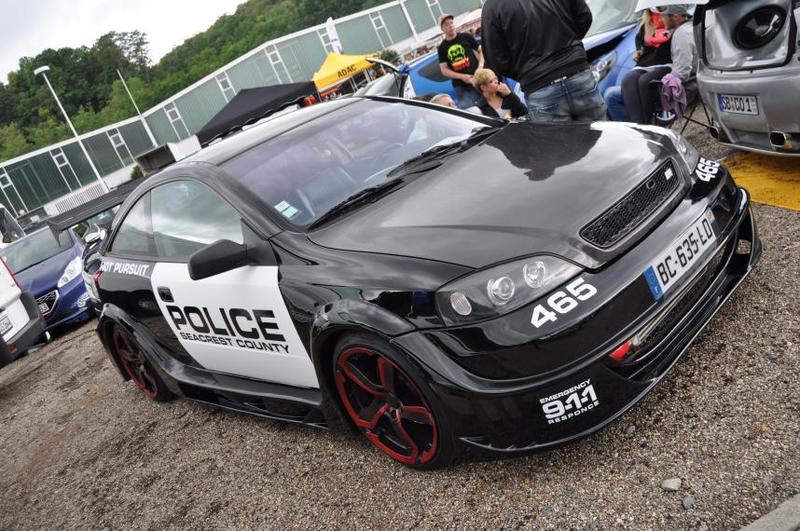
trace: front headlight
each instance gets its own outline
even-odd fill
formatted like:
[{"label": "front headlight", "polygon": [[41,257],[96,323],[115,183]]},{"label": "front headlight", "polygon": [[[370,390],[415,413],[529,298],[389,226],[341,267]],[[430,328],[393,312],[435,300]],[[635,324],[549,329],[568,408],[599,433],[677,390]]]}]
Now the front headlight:
[{"label": "front headlight", "polygon": [[617,62],[617,55],[616,51],[613,51],[599,58],[592,63],[590,67],[595,79],[599,83],[606,78]]},{"label": "front headlight", "polygon": [[76,257],[68,263],[64,271],[57,284],[58,289],[62,287],[77,277],[81,273],[82,267],[82,257]]},{"label": "front headlight", "polygon": [[684,136],[677,132],[665,128],[662,132],[668,136],[672,141],[678,153],[682,159],[686,167],[688,173],[691,175],[694,171],[699,161],[699,152]]},{"label": "front headlight", "polygon": [[529,258],[504,264],[466,276],[442,287],[436,294],[436,302],[439,313],[448,325],[461,324],[496,317],[510,312],[534,301],[581,272],[581,268],[553,256],[535,256]]}]

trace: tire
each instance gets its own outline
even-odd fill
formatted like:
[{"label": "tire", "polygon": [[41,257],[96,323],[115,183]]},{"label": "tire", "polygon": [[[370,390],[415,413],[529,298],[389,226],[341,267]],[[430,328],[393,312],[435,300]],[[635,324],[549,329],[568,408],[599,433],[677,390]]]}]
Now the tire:
[{"label": "tire", "polygon": [[168,388],[146,357],[142,349],[130,333],[121,326],[113,324],[110,333],[111,344],[115,355],[121,366],[135,386],[143,392],[145,396],[156,402],[167,402],[175,396]]},{"label": "tire", "polygon": [[409,467],[423,469],[439,468],[450,464],[458,454],[443,406],[426,381],[421,370],[394,349],[389,343],[375,336],[359,333],[344,337],[337,344],[332,361],[332,372],[337,395],[344,413],[370,443],[387,456]]}]

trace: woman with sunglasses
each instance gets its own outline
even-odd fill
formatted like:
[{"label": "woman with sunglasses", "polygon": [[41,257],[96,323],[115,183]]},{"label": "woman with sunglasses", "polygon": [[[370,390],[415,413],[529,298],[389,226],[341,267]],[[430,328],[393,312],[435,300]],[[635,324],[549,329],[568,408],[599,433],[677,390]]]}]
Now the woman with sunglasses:
[{"label": "woman with sunglasses", "polygon": [[490,69],[480,68],[474,73],[472,82],[474,87],[481,95],[483,100],[478,104],[482,114],[492,117],[498,117],[507,120],[527,115],[527,110],[520,100],[505,83],[500,82],[496,74]]}]

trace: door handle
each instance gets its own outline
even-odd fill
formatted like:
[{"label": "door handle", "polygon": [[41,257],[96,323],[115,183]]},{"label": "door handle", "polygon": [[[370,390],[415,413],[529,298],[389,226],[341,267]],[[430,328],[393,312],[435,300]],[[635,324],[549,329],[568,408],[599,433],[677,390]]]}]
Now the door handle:
[{"label": "door handle", "polygon": [[160,299],[164,302],[172,303],[174,300],[170,289],[166,287],[158,287],[157,292]]}]

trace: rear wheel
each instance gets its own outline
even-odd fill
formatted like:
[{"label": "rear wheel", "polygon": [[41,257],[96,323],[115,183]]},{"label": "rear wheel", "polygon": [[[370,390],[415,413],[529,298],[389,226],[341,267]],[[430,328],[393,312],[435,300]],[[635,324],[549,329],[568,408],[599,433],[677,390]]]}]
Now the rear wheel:
[{"label": "rear wheel", "polygon": [[139,389],[149,398],[157,402],[164,402],[170,400],[173,396],[172,392],[167,388],[163,381],[146,358],[141,348],[131,334],[120,326],[115,324],[112,330],[111,336],[116,356],[128,376],[135,385]]},{"label": "rear wheel", "polygon": [[444,415],[436,397],[422,378],[422,372],[395,352],[389,344],[377,338],[359,334],[347,337],[338,344],[333,362],[334,377],[338,395],[344,409],[351,420],[370,442],[382,452],[398,462],[416,468],[432,468],[446,465],[451,462],[455,454],[452,438]]}]

